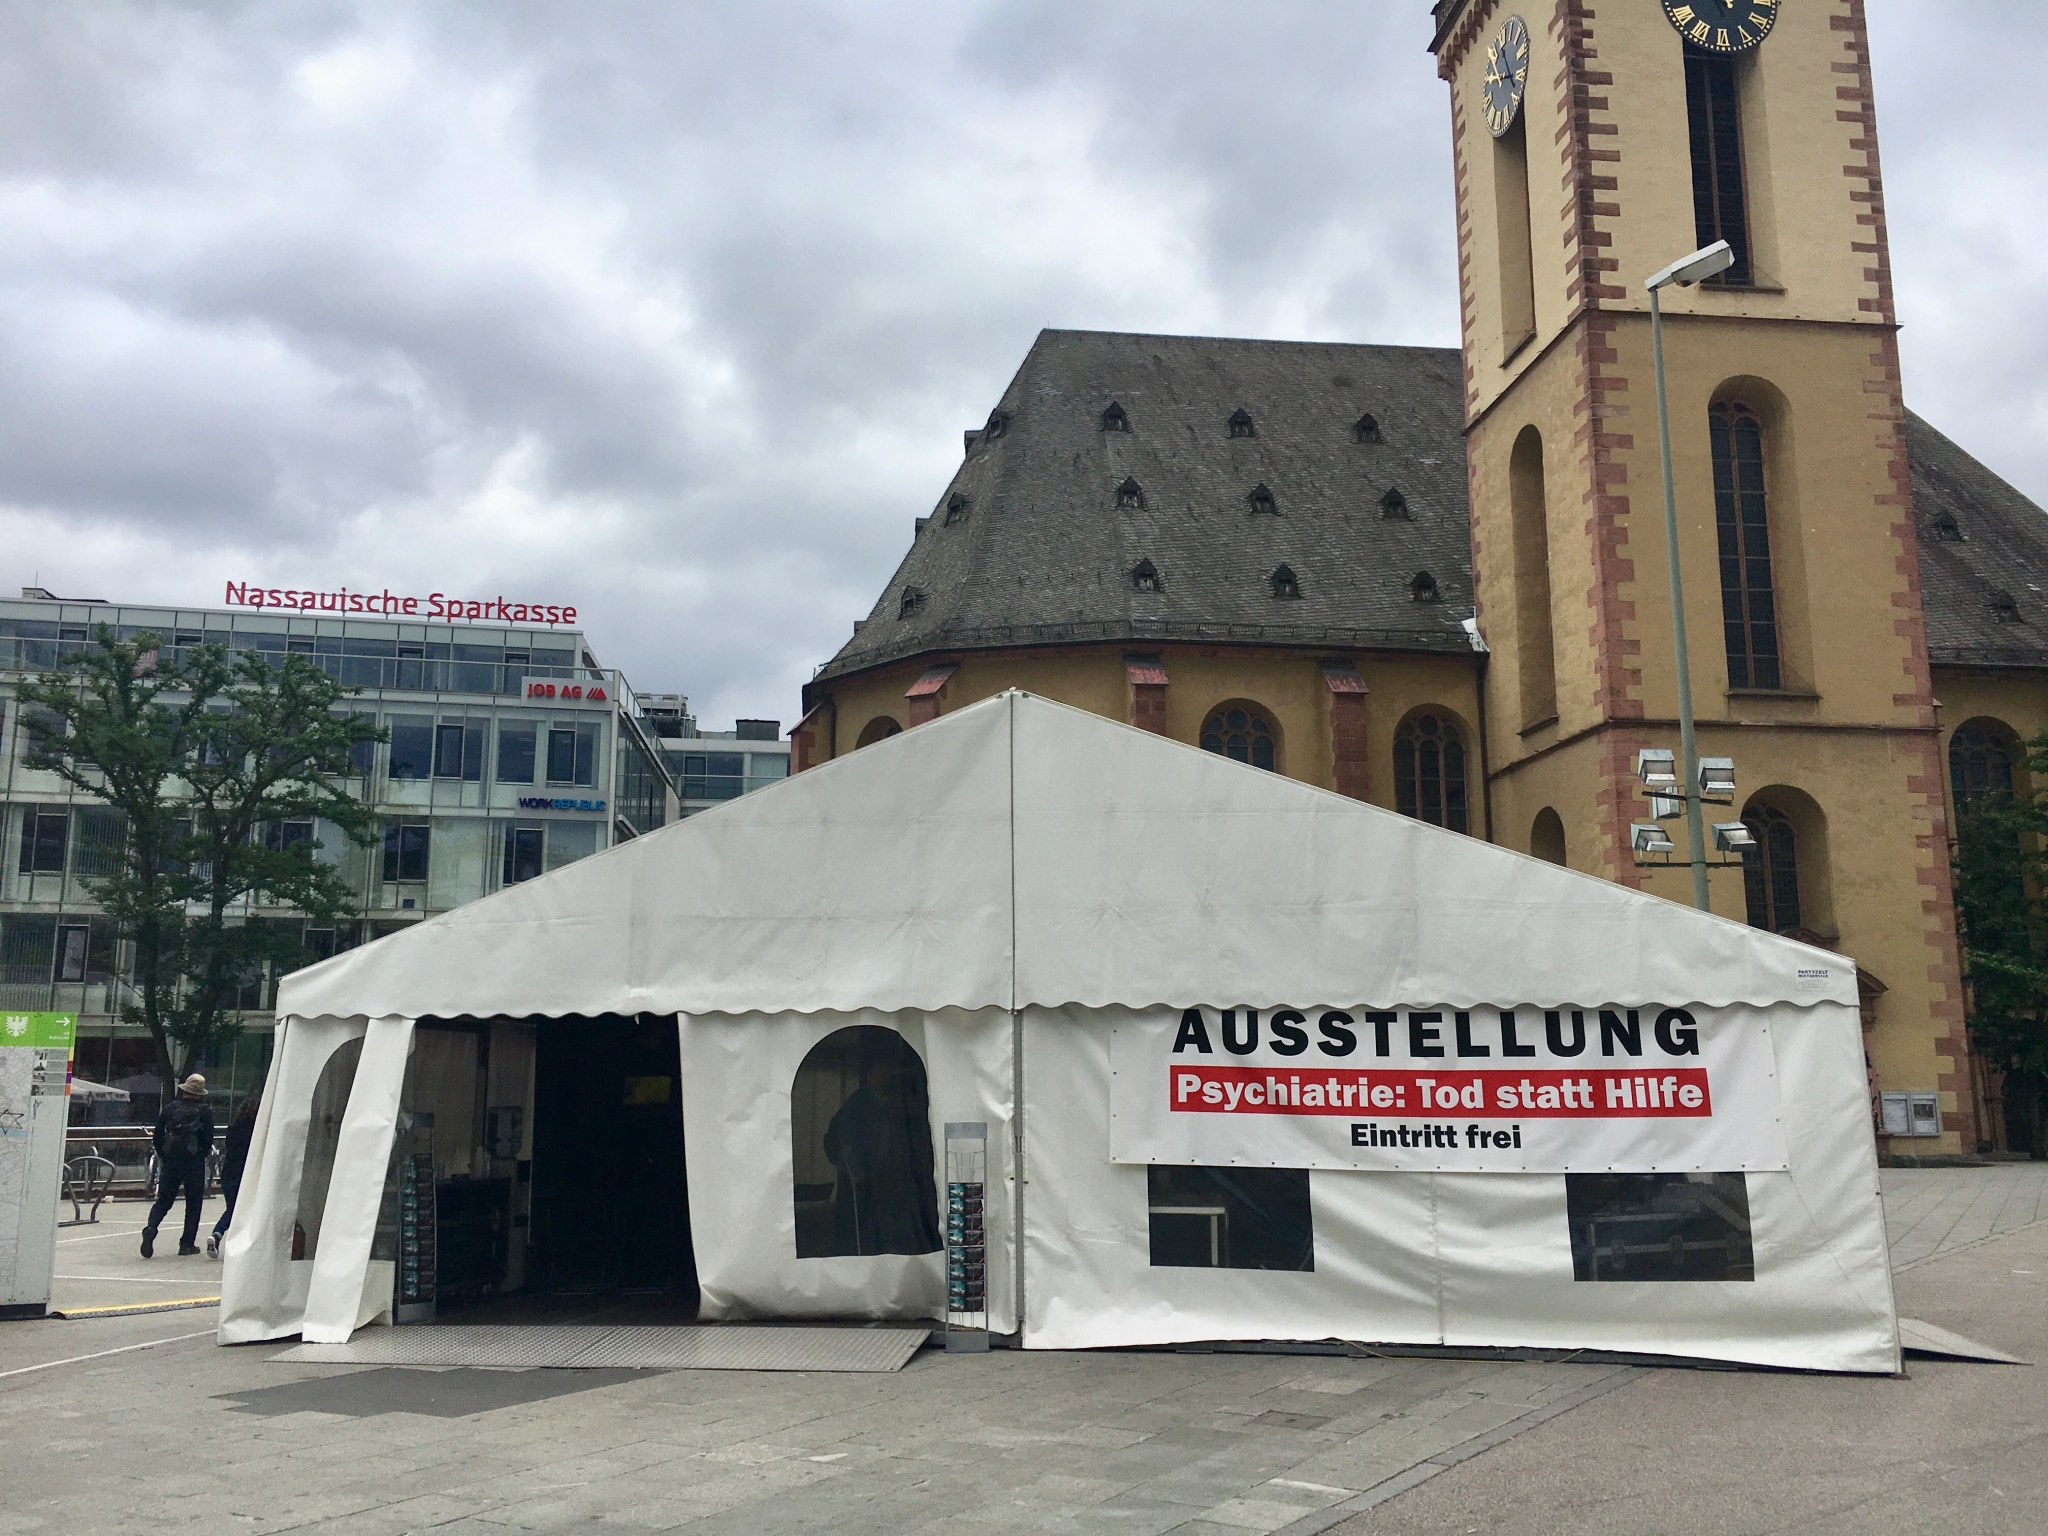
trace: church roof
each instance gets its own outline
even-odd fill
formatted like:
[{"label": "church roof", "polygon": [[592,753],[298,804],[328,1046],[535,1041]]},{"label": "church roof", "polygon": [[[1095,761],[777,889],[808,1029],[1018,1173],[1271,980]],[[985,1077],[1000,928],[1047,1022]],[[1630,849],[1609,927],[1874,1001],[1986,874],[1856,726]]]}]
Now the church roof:
[{"label": "church roof", "polygon": [[[966,455],[867,618],[819,675],[822,679],[921,654],[1040,644],[1210,642],[1469,654],[1462,621],[1473,613],[1461,363],[1458,350],[1043,330],[982,430],[968,433]],[[2048,513],[1910,411],[1907,435],[1930,651],[1933,664],[2048,667]]]},{"label": "church roof", "polygon": [[2048,667],[2048,513],[1925,421],[1908,412],[1907,435],[1930,658],[1934,665]]},{"label": "church roof", "polygon": [[829,676],[924,652],[1072,642],[1218,641],[1315,647],[1470,652],[1461,623],[1472,611],[1460,352],[1452,349],[1219,339],[1044,330],[966,456],[865,622],[824,671]]}]

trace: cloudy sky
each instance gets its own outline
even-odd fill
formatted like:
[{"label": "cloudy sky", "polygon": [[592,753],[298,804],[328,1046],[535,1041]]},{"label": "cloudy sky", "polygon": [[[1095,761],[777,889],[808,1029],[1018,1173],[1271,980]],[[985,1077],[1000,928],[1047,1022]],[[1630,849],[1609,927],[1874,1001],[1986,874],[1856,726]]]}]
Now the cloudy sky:
[{"label": "cloudy sky", "polygon": [[[1053,326],[1455,345],[1447,104],[1428,55],[1424,1],[1092,3],[690,4],[644,0],[207,4],[0,1],[0,583],[120,599],[215,605],[225,579],[534,597],[579,606],[598,654],[646,691],[686,691],[709,727],[749,714],[795,718],[798,686],[864,612],[1038,329]],[[2037,499],[2047,498],[2048,161],[2031,146],[2031,93],[2048,45],[2004,3],[1870,0],[1909,401]]]}]

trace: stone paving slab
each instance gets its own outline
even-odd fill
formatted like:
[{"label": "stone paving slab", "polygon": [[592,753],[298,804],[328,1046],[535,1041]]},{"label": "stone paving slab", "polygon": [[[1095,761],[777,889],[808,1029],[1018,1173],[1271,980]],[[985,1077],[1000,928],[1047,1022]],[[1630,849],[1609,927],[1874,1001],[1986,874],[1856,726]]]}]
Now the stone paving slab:
[{"label": "stone paving slab", "polygon": [[[0,1325],[0,1440],[9,1447],[0,1532],[389,1532],[570,1532],[819,1533],[1130,1532],[1140,1536],[1311,1536],[1340,1522],[1380,1518],[1480,1457],[1489,1469],[1524,1437],[1568,1445],[1596,1403],[1601,1434],[1631,1436],[1645,1383],[1671,1381],[1712,1399],[1721,1424],[1798,1401],[1823,1418],[1836,1404],[1882,1403],[1900,1384],[1595,1364],[1136,1352],[949,1357],[926,1350],[898,1374],[634,1372],[568,1393],[529,1389],[552,1372],[497,1372],[506,1385],[430,1384],[433,1372],[273,1363],[281,1346],[217,1349],[192,1314]],[[1902,1302],[1916,1314],[2011,1348],[2030,1343],[1943,1313],[1938,1289],[1908,1282],[2005,1263],[2021,1286],[2038,1284],[1999,1245],[2043,1233],[2048,1170],[2012,1165],[1988,1169],[1886,1170],[1884,1186]],[[113,1284],[150,1278],[128,1238],[101,1241],[100,1277]],[[1915,1366],[1912,1371],[2023,1371],[2021,1367]]]}]

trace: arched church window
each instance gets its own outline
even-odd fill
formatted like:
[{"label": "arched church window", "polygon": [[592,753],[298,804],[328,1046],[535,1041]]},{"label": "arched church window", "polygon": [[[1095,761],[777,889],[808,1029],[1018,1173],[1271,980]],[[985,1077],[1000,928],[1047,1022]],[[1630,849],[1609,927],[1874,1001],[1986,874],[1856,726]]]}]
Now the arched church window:
[{"label": "arched church window", "polygon": [[855,1026],[835,1031],[812,1047],[795,1073],[790,1099],[797,1258],[931,1253],[940,1250],[936,1182],[926,1072],[922,1060],[898,1032],[880,1026]]},{"label": "arched church window", "polygon": [[1800,927],[1802,922],[1795,828],[1790,818],[1774,807],[1754,808],[1743,817],[1755,844],[1743,850],[1745,891],[1748,923],[1774,933]]},{"label": "arched church window", "polygon": [[1715,493],[1719,566],[1729,684],[1732,688],[1777,689],[1782,686],[1766,495],[1762,421],[1754,411],[1737,401],[1718,402],[1710,409],[1710,432]]},{"label": "arched church window", "polygon": [[1749,287],[1753,280],[1747,231],[1740,101],[1740,66],[1736,58],[1687,47],[1685,51],[1685,75],[1696,236],[1699,248],[1727,239],[1733,258],[1731,266],[1714,282],[1724,285]]},{"label": "arched church window", "polygon": [[1262,769],[1273,770],[1277,768],[1276,737],[1268,719],[1254,709],[1241,705],[1229,705],[1214,711],[1203,725],[1199,743],[1203,749]]},{"label": "arched church window", "polygon": [[1427,710],[1404,721],[1395,734],[1394,759],[1396,807],[1400,813],[1462,834],[1468,831],[1465,748],[1457,725],[1447,717]]},{"label": "arched church window", "polygon": [[1949,748],[1949,769],[1956,812],[1959,818],[1968,812],[1972,804],[1988,795],[1999,794],[2010,796],[2013,791],[2012,755],[2003,736],[1986,721],[1971,721],[1958,728],[1952,736]]}]

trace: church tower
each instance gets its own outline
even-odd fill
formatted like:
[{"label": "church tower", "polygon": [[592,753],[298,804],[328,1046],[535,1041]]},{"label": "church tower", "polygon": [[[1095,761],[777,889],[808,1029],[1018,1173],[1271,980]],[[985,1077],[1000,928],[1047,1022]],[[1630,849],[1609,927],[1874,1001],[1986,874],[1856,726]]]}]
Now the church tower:
[{"label": "church tower", "polygon": [[1880,1087],[1940,1092],[1944,1152],[1974,1149],[1940,752],[1920,588],[1875,115],[1862,0],[1555,0],[1440,0],[1432,49],[1451,92],[1475,605],[1491,658],[1483,690],[1494,839],[1622,883],[1688,901],[1688,872],[1638,866],[1629,824],[1650,814],[1632,770],[1639,748],[1679,746],[1646,277],[1698,247],[1726,238],[1736,259],[1722,279],[1663,293],[1666,364],[1692,683],[1701,753],[1736,760],[1736,808],[1760,843],[1748,866],[1711,873],[1714,911],[1844,952],[1866,971],[1866,1045]]}]

